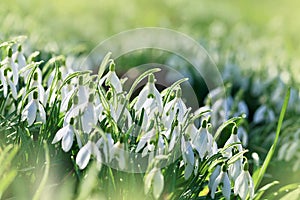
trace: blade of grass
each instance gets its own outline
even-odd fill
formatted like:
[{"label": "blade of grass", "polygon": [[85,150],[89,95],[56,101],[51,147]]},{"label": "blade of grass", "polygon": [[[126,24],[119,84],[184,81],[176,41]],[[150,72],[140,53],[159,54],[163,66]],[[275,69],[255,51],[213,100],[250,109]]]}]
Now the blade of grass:
[{"label": "blade of grass", "polygon": [[290,96],[290,88],[288,88],[284,101],[281,112],[279,118],[277,126],[276,135],[273,143],[269,151],[263,164],[261,168],[257,169],[259,170],[257,176],[255,176],[253,177],[254,181],[254,185],[255,191],[259,188],[258,187],[260,184],[268,166],[271,160],[276,148],[278,141],[285,113],[288,106],[288,104]]},{"label": "blade of grass", "polygon": [[127,99],[129,100],[131,96],[134,91],[134,90],[139,83],[141,81],[145,78],[150,74],[161,71],[161,69],[159,68],[154,68],[152,69],[151,69],[147,71],[142,74],[135,80],[130,89],[127,95]]},{"label": "blade of grass", "polygon": [[34,195],[33,200],[37,200],[40,199],[42,192],[46,184],[48,178],[50,165],[50,158],[48,146],[45,140],[44,142],[45,156],[46,162],[44,174],[40,184],[36,191]]}]

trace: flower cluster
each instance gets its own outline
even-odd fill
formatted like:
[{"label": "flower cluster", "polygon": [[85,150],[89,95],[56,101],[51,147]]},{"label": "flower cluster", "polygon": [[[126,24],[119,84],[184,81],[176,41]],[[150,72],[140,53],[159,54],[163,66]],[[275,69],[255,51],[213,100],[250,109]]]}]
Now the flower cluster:
[{"label": "flower cluster", "polygon": [[[40,68],[40,62],[34,62],[32,56],[26,60],[21,47],[15,48],[16,44],[8,46],[7,55],[1,62],[0,72],[1,84],[0,94],[5,98],[5,107],[20,114],[22,122],[28,127],[40,124],[45,125],[49,114],[47,109],[55,108],[59,110],[59,128],[51,137],[53,145],[60,142],[63,151],[68,152],[75,149],[75,161],[79,168],[83,170],[87,167],[91,158],[95,159],[99,168],[104,163],[117,169],[127,171],[139,159],[143,160],[146,172],[144,180],[146,194],[152,189],[153,195],[156,199],[162,195],[164,188],[165,171],[166,163],[179,162],[178,166],[184,169],[182,173],[185,180],[189,180],[193,176],[201,176],[199,168],[207,163],[211,166],[208,170],[210,194],[213,199],[216,192],[220,190],[225,198],[229,199],[232,192],[242,198],[253,197],[253,183],[248,171],[247,159],[243,157],[244,150],[241,142],[237,135],[239,129],[234,122],[230,123],[233,127],[231,135],[223,147],[219,146],[214,131],[217,125],[211,122],[214,118],[209,107],[203,107],[193,112],[184,102],[180,84],[187,79],[180,80],[160,92],[155,85],[156,80],[154,74],[160,69],[150,69],[137,78],[128,92],[123,90],[125,79],[119,79],[115,71],[115,65],[109,54],[104,58],[97,75],[93,75],[90,71],[74,72],[62,61],[59,66],[50,67],[46,65]],[[140,81],[148,77],[148,81],[136,98],[131,95]],[[247,112],[244,104],[238,104],[239,110]],[[110,71],[104,74],[107,65]],[[211,107],[215,109],[220,107]]]}]

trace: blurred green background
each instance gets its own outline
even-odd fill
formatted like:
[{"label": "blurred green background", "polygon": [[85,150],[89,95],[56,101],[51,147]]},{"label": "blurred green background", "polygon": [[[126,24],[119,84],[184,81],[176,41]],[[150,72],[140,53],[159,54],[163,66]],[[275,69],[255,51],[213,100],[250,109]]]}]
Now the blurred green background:
[{"label": "blurred green background", "polygon": [[27,35],[34,46],[39,49],[45,49],[55,51],[71,52],[78,48],[83,51],[89,51],[100,42],[112,35],[129,29],[153,26],[168,28],[183,32],[198,40],[203,36],[212,22],[217,21],[224,22],[226,26],[230,29],[238,23],[242,23],[252,27],[255,33],[261,35],[270,35],[283,37],[287,48],[294,54],[299,48],[300,15],[299,11],[300,1],[295,0],[279,1],[266,0],[224,1],[219,0],[213,1],[209,1],[199,0],[195,1],[169,0],[164,1],[156,0],[148,1],[144,0],[120,1],[91,0],[87,1],[73,0],[54,0],[50,1],[28,0],[2,0],[0,4],[0,39],[4,40],[14,35],[24,34]]},{"label": "blurred green background", "polygon": [[[34,50],[50,52],[56,55],[61,54],[65,55],[82,53],[87,54],[102,41],[117,33],[131,29],[145,27],[162,27],[176,30],[185,33],[201,43],[212,57],[219,67],[225,66],[228,62],[248,70],[254,71],[258,68],[265,68],[269,72],[276,69],[282,72],[288,83],[292,82],[287,74],[293,74],[300,84],[300,78],[296,76],[300,71],[300,39],[299,35],[300,29],[300,0],[274,0],[266,0],[262,1],[258,0],[228,1],[215,0],[211,1],[197,0],[190,1],[178,0],[154,0],[150,1],[142,0],[118,1],[90,0],[86,1],[76,0],[0,0],[0,42],[18,35],[26,35],[28,39],[28,45]],[[276,175],[280,174],[279,179],[287,181],[298,181],[298,176],[286,175],[290,167],[283,163],[278,171],[278,166],[275,162],[270,171]],[[123,64],[134,66],[138,59],[145,61],[152,58],[151,51],[148,51],[147,57],[141,57],[138,53],[135,59],[131,59],[132,63],[128,64],[128,60],[123,61]],[[247,70],[241,72],[242,74],[238,76],[233,75],[236,79],[254,75]],[[259,73],[258,79],[265,80],[270,77],[270,73]],[[270,95],[269,92],[262,98],[254,100],[269,99]],[[165,58],[154,58],[159,60],[165,60]],[[25,185],[21,181],[19,185]]]}]

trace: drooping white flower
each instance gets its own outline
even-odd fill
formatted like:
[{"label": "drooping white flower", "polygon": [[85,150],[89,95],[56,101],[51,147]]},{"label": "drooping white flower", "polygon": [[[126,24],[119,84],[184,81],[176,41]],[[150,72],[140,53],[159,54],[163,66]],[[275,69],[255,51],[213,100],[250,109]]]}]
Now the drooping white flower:
[{"label": "drooping white flower", "polygon": [[71,149],[73,142],[74,134],[75,130],[73,126],[74,124],[74,118],[71,118],[70,123],[67,125],[58,130],[58,131],[55,136],[52,142],[52,144],[56,143],[61,140],[62,140],[62,149],[66,152],[67,152]]},{"label": "drooping white flower", "polygon": [[[38,71],[40,70],[37,70],[33,75],[33,79],[30,83],[30,87],[33,88],[33,87],[37,87],[38,100],[44,105],[45,105],[45,90],[43,86],[42,85],[42,78],[39,72]],[[32,92],[29,96],[29,100],[33,99],[33,95]]]},{"label": "drooping white flower", "polygon": [[67,111],[69,103],[72,97],[75,92],[75,89],[77,88],[73,87],[73,88],[69,90],[65,88],[68,88],[69,84],[67,84],[67,85],[63,87],[64,92],[65,90],[64,95],[65,93],[64,97],[62,94],[62,101],[60,109],[61,112],[63,112]]},{"label": "drooping white flower", "polygon": [[275,120],[275,115],[273,111],[264,104],[262,105],[258,108],[254,114],[253,118],[253,122],[259,124],[257,123],[266,122],[271,122]]},{"label": "drooping white flower", "polygon": [[235,181],[242,171],[242,159],[239,159],[237,160],[232,164],[228,166],[228,174],[230,178],[234,181]]},{"label": "drooping white flower", "polygon": [[92,155],[95,157],[99,168],[100,168],[102,162],[101,153],[98,147],[94,142],[90,141],[88,141],[79,151],[76,157],[76,163],[79,167],[79,169],[83,169],[87,166],[91,156]]},{"label": "drooping white flower", "polygon": [[181,147],[182,157],[185,164],[185,171],[184,176],[186,180],[191,176],[194,169],[195,162],[195,158],[192,146],[190,142],[185,140],[184,136],[182,136],[181,139]]},{"label": "drooping white flower", "polygon": [[98,119],[96,115],[94,103],[94,94],[90,94],[88,102],[86,104],[85,108],[83,110],[83,115],[81,116],[82,126],[84,133],[90,133],[94,125],[95,126],[96,124]]},{"label": "drooping white flower", "polygon": [[3,70],[3,68],[1,68],[0,71],[0,78],[2,85],[3,89],[3,93],[4,97],[7,97],[8,93],[8,85],[10,89],[13,97],[16,101],[17,97],[17,89],[15,84],[14,86],[14,84],[11,80],[11,73],[8,72],[8,69]]},{"label": "drooping white flower", "polygon": [[[62,73],[59,71],[58,70],[57,77],[57,81],[54,86],[55,87],[51,87],[52,81],[51,83],[48,87],[48,88],[45,93],[45,100],[49,101],[48,103],[51,105],[53,105],[54,102],[57,97],[57,93],[59,89],[63,83],[62,77]],[[63,90],[60,91],[62,98],[63,100],[65,95],[65,88],[67,87],[64,87]]]},{"label": "drooping white flower", "polygon": [[113,157],[112,153],[113,151],[114,140],[113,139],[111,135],[111,133],[110,135],[109,133],[105,135],[105,139],[104,137],[102,137],[98,140],[97,145],[98,146],[102,149],[104,156],[105,162],[108,163],[112,161]]},{"label": "drooping white flower", "polygon": [[237,134],[239,138],[242,142],[242,144],[245,148],[247,146],[248,142],[248,135],[244,127],[240,126],[239,125]]},{"label": "drooping white flower", "polygon": [[122,85],[120,80],[116,74],[115,69],[115,64],[113,63],[111,63],[109,71],[107,75],[106,84],[111,85],[109,86],[113,87],[116,92],[116,93],[120,93],[124,90],[122,90]]},{"label": "drooping white flower", "polygon": [[147,143],[150,144],[151,139],[155,137],[156,133],[155,134],[155,129],[151,129],[151,130],[143,135],[140,139],[137,146],[135,151],[136,153],[143,149],[144,147]]},{"label": "drooping white flower", "polygon": [[115,122],[118,122],[121,118],[125,118],[125,120],[128,128],[129,127],[132,125],[132,118],[129,111],[128,111],[127,107],[125,103],[125,97],[121,95],[119,95],[117,96],[114,92],[114,98],[111,99],[114,99],[112,103],[110,105],[110,114],[112,118],[113,118]]},{"label": "drooping white flower", "polygon": [[144,190],[145,194],[147,194],[152,186],[153,190],[153,195],[155,199],[158,199],[160,196],[163,190],[164,186],[164,178],[162,174],[160,169],[156,167],[154,167],[150,172],[146,173],[145,177],[144,178]]},{"label": "drooping white flower", "polygon": [[12,76],[14,85],[17,85],[18,83],[19,78],[18,71],[19,73],[18,67],[13,60],[12,55],[13,53],[11,48],[9,48],[8,51],[8,55],[4,61],[2,62],[4,62],[3,67],[5,69],[10,69],[12,72]]},{"label": "drooping white flower", "polygon": [[110,153],[112,158],[115,158],[117,160],[119,168],[122,170],[124,170],[126,166],[126,160],[125,155],[124,144],[123,144],[118,141],[119,142],[117,142],[113,145],[111,153]]},{"label": "drooping white flower", "polygon": [[248,171],[248,165],[247,161],[244,165],[243,170],[237,178],[234,185],[234,193],[235,195],[239,195],[242,200],[245,200],[249,194],[251,200],[252,198],[253,200],[254,192],[254,186],[252,178]]},{"label": "drooping white flower", "polygon": [[224,156],[229,158],[232,157],[232,152],[233,148],[237,148],[238,152],[240,152],[244,149],[243,148],[237,134],[237,128],[235,125],[232,130],[232,133],[229,138],[226,142],[224,146],[225,147],[232,144],[236,143],[238,143],[233,146],[228,147],[225,151],[224,154]]},{"label": "drooping white flower", "polygon": [[171,152],[174,148],[176,144],[181,133],[180,128],[179,126],[175,126],[173,130],[170,134],[170,136],[167,135],[167,139],[168,138],[170,137],[170,141],[168,151]]},{"label": "drooping white flower", "polygon": [[182,94],[180,87],[176,92],[176,97],[165,105],[163,115],[163,119],[164,119],[166,123],[165,125],[167,129],[169,129],[175,117],[175,116],[177,112],[177,119],[179,123],[183,123],[185,114],[186,114],[187,110],[187,108],[185,104],[181,98]]},{"label": "drooping white flower", "polygon": [[143,107],[149,116],[151,112],[152,115],[151,116],[156,112],[162,113],[163,109],[163,106],[161,94],[159,92],[156,88],[155,85],[155,79],[153,74],[150,74],[148,79],[148,83],[146,85],[142,90],[138,96],[137,98],[137,102],[135,103],[134,108],[135,110],[140,111],[141,111]]},{"label": "drooping white flower", "polygon": [[[225,166],[222,166],[222,170],[219,172],[218,176],[215,177],[216,173],[212,175],[214,175],[214,177],[210,176],[212,177],[210,186],[211,198],[213,199],[215,198],[215,194],[217,190],[218,185],[221,183],[222,183],[222,193],[224,197],[228,200],[230,200],[231,188],[230,181],[228,175],[226,171]],[[218,172],[217,170],[216,172]]]},{"label": "drooping white flower", "polygon": [[205,120],[204,120],[202,125],[196,135],[192,141],[193,146],[197,151],[201,160],[207,155],[210,155],[208,156],[215,154],[217,151],[217,145],[213,138],[213,137],[209,131],[209,124],[207,127],[206,122]]},{"label": "drooping white flower", "polygon": [[40,121],[44,123],[46,123],[46,114],[44,108],[39,102],[37,98],[38,98],[38,95],[36,91],[34,91],[33,94],[33,98],[25,107],[22,112],[22,121],[27,121],[29,126],[31,126],[34,122],[35,121]]},{"label": "drooping white flower", "polygon": [[86,85],[84,85],[84,83],[83,76],[80,76],[78,80],[78,104],[82,104],[88,102],[88,89]]},{"label": "drooping white flower", "polygon": [[22,51],[22,46],[20,45],[19,44],[18,49],[12,56],[14,62],[15,61],[18,66],[18,70],[20,70],[26,66],[26,59]]}]

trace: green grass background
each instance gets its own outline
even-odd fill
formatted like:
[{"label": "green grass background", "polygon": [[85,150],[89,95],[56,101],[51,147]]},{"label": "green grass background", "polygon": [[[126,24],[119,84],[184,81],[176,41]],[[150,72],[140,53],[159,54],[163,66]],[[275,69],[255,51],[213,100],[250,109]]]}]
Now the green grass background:
[{"label": "green grass background", "polygon": [[43,1],[37,0],[2,0],[0,3],[0,38],[4,39],[14,35],[23,34],[28,35],[33,44],[40,48],[48,48],[52,50],[72,51],[70,47],[74,48],[79,46],[85,50],[90,50],[97,44],[112,35],[133,28],[158,26],[173,29],[184,32],[196,39],[200,39],[207,29],[209,24],[215,21],[222,21],[230,28],[238,23],[246,24],[253,27],[256,33],[283,36],[288,48],[294,52],[299,47],[299,39],[298,35],[300,28],[299,20],[300,16],[299,10],[300,2],[296,0],[279,1],[265,0],[226,1],[216,0],[211,1],[199,0],[195,1],[169,0],[164,1],[156,0],[149,1],[143,0],[119,1],[91,0],[87,1],[73,0],[47,0]]}]

